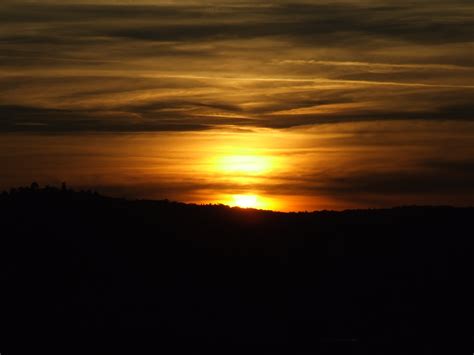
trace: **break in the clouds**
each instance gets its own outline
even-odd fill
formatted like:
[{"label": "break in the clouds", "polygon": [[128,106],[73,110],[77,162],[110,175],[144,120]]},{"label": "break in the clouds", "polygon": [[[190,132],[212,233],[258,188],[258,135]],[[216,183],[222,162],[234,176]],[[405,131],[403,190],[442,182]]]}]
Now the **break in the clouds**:
[{"label": "break in the clouds", "polygon": [[57,132],[94,131],[174,131],[203,130],[222,126],[283,128],[332,122],[422,119],[427,120],[472,120],[474,89],[474,4],[470,1],[275,1],[263,3],[259,1],[9,1],[0,2],[0,130]]},{"label": "break in the clouds", "polygon": [[2,135],[0,141],[0,189],[22,184],[28,184],[35,180],[42,184],[59,184],[63,181],[76,188],[96,189],[107,195],[135,198],[166,198],[188,202],[209,203],[232,203],[233,195],[248,194],[258,197],[258,207],[289,211],[370,207],[388,207],[407,204],[433,204],[472,205],[474,201],[474,123],[463,121],[383,121],[334,123],[287,129],[258,129],[251,131],[208,130],[196,132],[173,132],[41,134],[19,133]]}]

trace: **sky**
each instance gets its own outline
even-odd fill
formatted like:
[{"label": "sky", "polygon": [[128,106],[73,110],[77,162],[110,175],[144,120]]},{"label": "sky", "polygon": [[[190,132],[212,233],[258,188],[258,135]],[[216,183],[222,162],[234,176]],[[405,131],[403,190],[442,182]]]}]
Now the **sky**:
[{"label": "sky", "polygon": [[42,184],[57,184],[64,181],[79,188],[95,188],[106,194],[135,198],[164,198],[199,203],[219,203],[287,211],[378,207],[411,204],[474,205],[474,3],[470,0],[428,0],[400,1],[383,0],[295,1],[286,0],[268,1],[176,1],[138,0],[53,1],[1,0],[0,5],[0,167],[0,189],[36,181]]}]

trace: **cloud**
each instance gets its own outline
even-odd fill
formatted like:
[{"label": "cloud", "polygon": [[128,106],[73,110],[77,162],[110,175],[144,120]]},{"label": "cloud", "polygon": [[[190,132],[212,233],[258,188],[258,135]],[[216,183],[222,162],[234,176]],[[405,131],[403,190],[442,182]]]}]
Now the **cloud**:
[{"label": "cloud", "polygon": [[265,4],[255,1],[187,1],[183,2],[127,1],[17,1],[3,1],[0,5],[0,21],[5,24],[0,31],[0,96],[1,114],[9,116],[0,122],[0,130],[111,130],[198,130],[220,126],[261,127],[282,128],[331,122],[362,120],[415,119],[437,120],[444,119],[471,120],[474,70],[473,45],[474,22],[468,14],[474,10],[470,1],[413,1],[408,4],[392,1],[275,1]]}]

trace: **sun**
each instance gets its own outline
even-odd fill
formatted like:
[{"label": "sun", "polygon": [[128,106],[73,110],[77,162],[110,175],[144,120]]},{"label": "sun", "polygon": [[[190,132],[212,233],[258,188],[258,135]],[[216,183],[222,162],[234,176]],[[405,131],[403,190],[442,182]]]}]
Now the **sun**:
[{"label": "sun", "polygon": [[221,158],[218,164],[220,170],[227,173],[238,173],[252,175],[258,175],[267,172],[271,167],[271,163],[269,158],[264,156],[252,155],[229,155]]},{"label": "sun", "polygon": [[258,206],[258,199],[256,195],[234,195],[233,198],[234,199],[233,204],[235,206],[243,208],[257,208]]}]

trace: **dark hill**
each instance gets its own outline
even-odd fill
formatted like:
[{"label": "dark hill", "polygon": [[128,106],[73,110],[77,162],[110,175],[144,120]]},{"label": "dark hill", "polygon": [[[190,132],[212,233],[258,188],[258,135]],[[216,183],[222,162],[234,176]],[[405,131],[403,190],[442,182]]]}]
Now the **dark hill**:
[{"label": "dark hill", "polygon": [[456,353],[455,348],[471,347],[471,329],[465,321],[471,322],[472,257],[474,208],[404,207],[391,209],[289,214],[215,206],[200,206],[164,201],[132,201],[102,197],[95,193],[33,187],[13,190],[0,196],[0,261],[1,265],[0,350],[1,354],[39,353],[126,354],[207,354],[211,353],[234,354],[411,354]]}]

